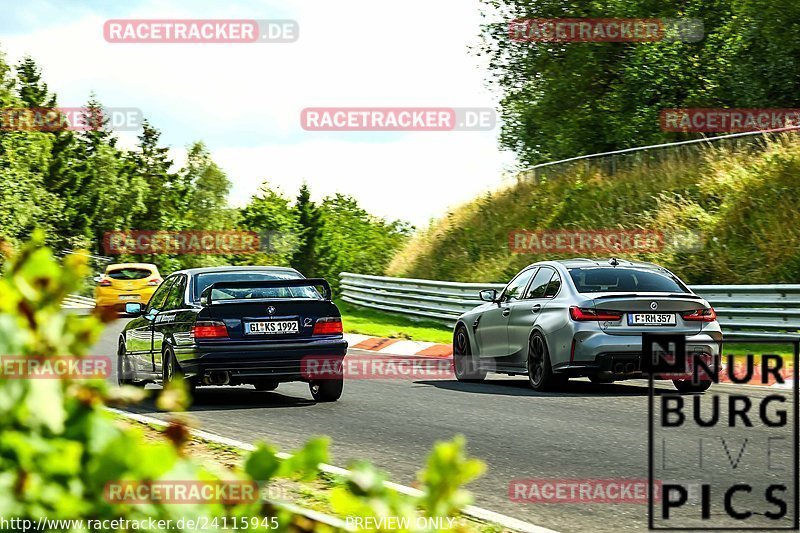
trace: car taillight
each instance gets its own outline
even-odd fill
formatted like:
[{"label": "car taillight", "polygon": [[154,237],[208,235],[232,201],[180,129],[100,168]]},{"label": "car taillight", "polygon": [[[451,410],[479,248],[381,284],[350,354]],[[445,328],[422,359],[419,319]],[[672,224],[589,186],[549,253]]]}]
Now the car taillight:
[{"label": "car taillight", "polygon": [[150,286],[157,286],[161,284],[162,280],[157,278],[152,279],[148,280],[147,285]]},{"label": "car taillight", "polygon": [[707,309],[702,309],[696,310],[692,312],[682,314],[682,318],[686,321],[711,322],[715,321],[717,317],[715,310],[712,307]]},{"label": "car taillight", "polygon": [[104,278],[99,281],[98,285],[102,287],[108,287],[112,285],[112,283],[110,279]]},{"label": "car taillight", "polygon": [[313,335],[324,335],[341,334],[343,330],[341,318],[337,317],[328,317],[324,318],[321,318],[316,321],[313,331]]},{"label": "car taillight", "polygon": [[570,309],[570,315],[573,321],[616,321],[621,319],[623,315],[623,312],[607,311],[599,311],[589,308],[580,308],[576,306],[572,306]]},{"label": "car taillight", "polygon": [[211,339],[228,338],[228,331],[226,326],[223,322],[215,321],[211,321],[205,322],[201,321],[196,323],[192,329],[192,333],[195,339]]}]

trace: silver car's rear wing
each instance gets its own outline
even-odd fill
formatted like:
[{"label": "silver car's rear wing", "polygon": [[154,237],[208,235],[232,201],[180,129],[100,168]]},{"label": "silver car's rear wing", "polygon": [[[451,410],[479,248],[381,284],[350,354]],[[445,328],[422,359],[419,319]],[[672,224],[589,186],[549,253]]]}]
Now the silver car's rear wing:
[{"label": "silver car's rear wing", "polygon": [[[212,305],[212,294],[215,289],[223,289],[227,288],[238,289],[258,289],[281,288],[304,287],[321,287],[323,291],[322,297],[326,300],[331,300],[332,292],[330,285],[324,278],[306,278],[302,279],[276,280],[240,281],[226,281],[214,283],[205,288],[202,293],[200,299],[201,306],[208,306]],[[245,300],[248,302],[269,301],[273,301],[275,298],[253,298]],[[235,302],[240,303],[241,299],[233,300],[218,300],[218,302]]]}]

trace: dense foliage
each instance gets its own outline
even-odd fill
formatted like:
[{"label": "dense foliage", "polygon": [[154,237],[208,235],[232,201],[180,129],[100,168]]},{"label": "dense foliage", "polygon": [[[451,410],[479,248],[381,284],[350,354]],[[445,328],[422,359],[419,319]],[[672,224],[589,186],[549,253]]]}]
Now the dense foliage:
[{"label": "dense foliage", "polygon": [[[83,131],[15,131],[11,128],[0,128],[0,241],[11,247],[25,241],[36,227],[45,230],[47,244],[58,250],[83,248],[104,256],[103,235],[113,230],[210,231],[246,230],[256,232],[266,240],[261,253],[233,255],[122,255],[114,260],[155,262],[163,274],[185,267],[231,264],[259,264],[292,265],[308,275],[324,275],[334,283],[341,269],[380,275],[396,248],[402,244],[410,228],[398,223],[387,222],[364,211],[353,198],[335,195],[315,206],[309,188],[304,184],[295,202],[266,182],[245,207],[233,208],[227,203],[231,182],[203,144],[197,141],[188,147],[186,161],[179,169],[170,158],[169,149],[161,144],[161,132],[145,120],[134,150],[120,149],[107,121],[100,128]],[[50,91],[33,59],[27,57],[13,69],[0,54],[0,108],[57,107],[57,96]],[[88,115],[101,116],[102,105],[93,95],[86,105]]]},{"label": "dense foliage", "polygon": [[658,118],[662,109],[684,107],[737,108],[800,108],[800,3],[790,0],[483,0],[487,11],[505,21],[532,18],[690,18],[702,20],[706,38],[696,42],[604,43],[565,43],[515,42],[509,38],[507,23],[488,26],[480,52],[488,58],[493,81],[502,97],[501,110],[504,121],[501,144],[517,153],[523,162],[530,164],[634,146],[642,146],[682,138],[688,134],[662,132]]}]

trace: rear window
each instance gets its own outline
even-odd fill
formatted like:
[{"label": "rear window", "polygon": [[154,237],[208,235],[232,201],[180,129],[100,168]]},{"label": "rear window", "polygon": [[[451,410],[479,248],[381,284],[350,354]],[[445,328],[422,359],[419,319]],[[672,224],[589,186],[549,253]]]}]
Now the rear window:
[{"label": "rear window", "polygon": [[109,270],[106,274],[107,277],[117,280],[137,280],[146,278],[154,274],[150,270],[139,268],[121,268],[119,269]]},{"label": "rear window", "polygon": [[569,271],[572,279],[578,291],[582,293],[591,292],[655,292],[684,293],[688,292],[684,285],[675,277],[666,273],[661,273],[648,270],[621,268],[602,268],[576,268]]},{"label": "rear window", "polygon": [[[273,287],[271,288],[232,288],[214,289],[211,296],[213,300],[238,299],[278,298],[299,298],[322,299],[322,297],[314,287]],[[300,275],[288,272],[241,272],[220,272],[200,274],[196,277],[193,292],[193,300],[197,301],[204,290],[212,284],[225,281],[259,281],[304,279]]]}]

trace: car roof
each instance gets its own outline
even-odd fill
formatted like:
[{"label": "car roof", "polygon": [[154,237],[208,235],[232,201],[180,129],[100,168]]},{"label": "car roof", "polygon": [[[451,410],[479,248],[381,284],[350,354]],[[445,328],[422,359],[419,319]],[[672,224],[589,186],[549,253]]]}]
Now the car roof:
[{"label": "car roof", "polygon": [[576,258],[562,260],[546,261],[534,264],[536,265],[549,264],[557,264],[562,266],[567,269],[578,268],[585,268],[604,267],[615,266],[611,264],[612,259],[616,259],[617,263],[617,267],[639,268],[655,270],[666,270],[665,268],[654,263],[638,261],[632,261],[618,258],[600,259]]},{"label": "car roof", "polygon": [[158,271],[156,265],[148,263],[114,263],[116,264],[111,264],[106,267],[106,271],[117,269],[128,268],[139,268],[153,270]]},{"label": "car roof", "polygon": [[190,276],[195,276],[201,274],[212,273],[235,272],[272,272],[293,273],[302,276],[298,270],[289,267],[267,266],[220,266],[216,267],[192,268],[174,272],[172,275],[182,273]]}]

